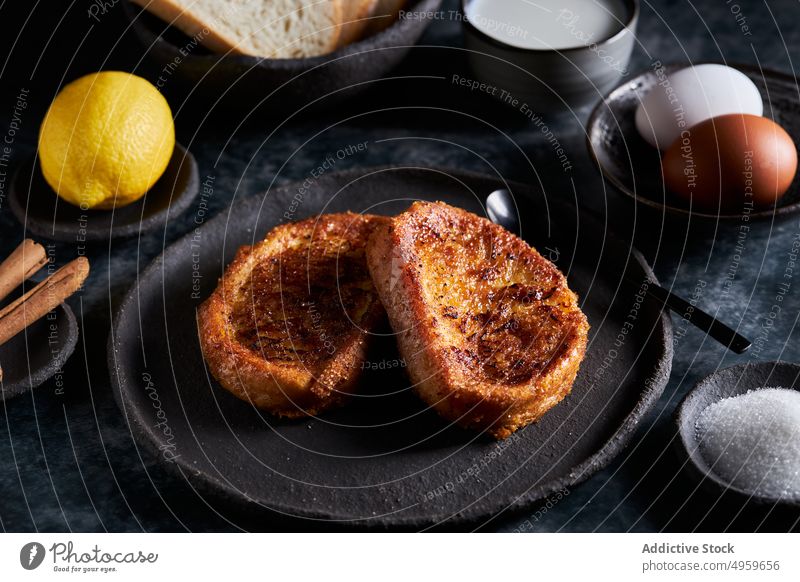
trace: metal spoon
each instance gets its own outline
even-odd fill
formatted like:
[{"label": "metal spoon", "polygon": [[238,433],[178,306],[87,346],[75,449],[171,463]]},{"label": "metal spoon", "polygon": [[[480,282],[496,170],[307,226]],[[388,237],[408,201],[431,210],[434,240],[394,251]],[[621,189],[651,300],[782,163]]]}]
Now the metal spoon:
[{"label": "metal spoon", "polygon": [[[652,298],[682,317],[691,311],[691,316],[688,321],[737,354],[745,353],[751,346],[751,342],[741,335],[711,315],[664,288],[651,282],[647,289],[647,294]],[[486,200],[487,212],[490,220],[515,234],[520,235],[520,223],[516,205],[510,192],[506,189],[498,189],[489,194]]]}]

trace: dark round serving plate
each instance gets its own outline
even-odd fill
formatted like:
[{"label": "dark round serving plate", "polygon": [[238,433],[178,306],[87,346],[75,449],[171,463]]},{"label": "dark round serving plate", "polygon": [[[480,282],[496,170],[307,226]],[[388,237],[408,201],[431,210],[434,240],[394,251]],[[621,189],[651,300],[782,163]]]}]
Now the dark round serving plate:
[{"label": "dark round serving plate", "polygon": [[800,499],[781,499],[752,494],[728,483],[714,473],[700,453],[699,443],[696,437],[696,423],[701,413],[710,405],[723,399],[743,394],[766,387],[778,387],[800,390],[800,365],[786,362],[759,362],[739,365],[720,370],[704,378],[686,395],[676,411],[676,421],[680,438],[679,451],[690,472],[701,481],[702,485],[716,494],[734,494],[741,502],[750,503],[790,506],[800,509]]},{"label": "dark round serving plate", "polygon": [[328,54],[309,58],[273,59],[242,55],[212,53],[184,34],[131,2],[124,1],[125,11],[137,36],[151,58],[163,68],[160,82],[166,85],[176,80],[183,84],[194,98],[204,99],[208,106],[232,109],[246,113],[263,105],[274,111],[296,110],[312,103],[318,108],[329,107],[339,103],[390,71],[402,60],[419,39],[432,20],[424,16],[438,9],[443,0],[416,0],[404,8],[408,12],[423,16],[399,19],[386,29]]},{"label": "dark round serving plate", "polygon": [[[661,165],[661,153],[641,137],[635,125],[635,112],[645,94],[657,84],[656,74],[652,68],[627,81],[604,98],[593,111],[587,123],[587,147],[603,177],[620,192],[636,202],[643,211],[668,218],[687,221],[704,226],[712,226],[722,223],[738,223],[742,221],[742,214],[713,214],[690,209],[687,203],[669,192],[664,183]],[[772,119],[780,125],[796,140],[800,137],[800,91],[796,77],[750,66],[730,65],[748,76],[760,90],[764,103],[764,116]],[[748,220],[776,220],[793,216],[800,210],[800,175],[798,175],[788,191],[775,207],[755,210],[748,215]],[[667,74],[688,66],[686,64],[664,65],[664,69]]]},{"label": "dark round serving plate", "polygon": [[0,365],[3,371],[3,378],[0,384],[0,400],[5,400],[39,386],[59,372],[75,350],[79,334],[76,319],[70,307],[65,303],[60,305],[48,315],[33,324],[0,347]]},{"label": "dark round serving plate", "polygon": [[113,210],[83,210],[60,199],[44,179],[37,158],[32,158],[19,167],[14,176],[9,196],[12,212],[28,233],[55,240],[70,242],[99,241],[127,237],[152,230],[164,228],[169,216],[175,216],[187,209],[199,190],[198,166],[192,154],[178,143],[163,175],[141,200],[127,206]]},{"label": "dark round serving plate", "polygon": [[[669,317],[651,302],[638,299],[639,286],[622,280],[655,280],[641,254],[607,233],[599,223],[557,200],[548,200],[530,188],[491,177],[454,170],[391,167],[326,174],[309,183],[289,185],[238,201],[191,235],[173,244],[142,273],[113,318],[108,357],[114,393],[134,435],[176,472],[197,486],[210,503],[230,503],[250,516],[290,516],[365,527],[397,527],[460,526],[529,507],[538,500],[579,483],[608,464],[632,437],[635,428],[657,401],[670,375],[673,337]],[[375,351],[361,383],[363,394],[345,407],[319,417],[295,421],[278,420],[233,397],[208,376],[199,347],[195,310],[210,293],[238,248],[258,240],[280,222],[346,210],[395,215],[416,199],[441,200],[486,216],[482,200],[497,187],[510,187],[521,210],[523,234],[566,273],[592,326],[587,356],[571,394],[539,421],[501,443],[447,424],[413,395],[391,336]]]}]

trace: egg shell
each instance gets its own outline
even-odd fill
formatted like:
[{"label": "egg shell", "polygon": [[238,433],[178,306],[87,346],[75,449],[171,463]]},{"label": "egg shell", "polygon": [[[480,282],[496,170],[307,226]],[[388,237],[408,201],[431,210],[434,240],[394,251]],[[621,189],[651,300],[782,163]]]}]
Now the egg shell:
[{"label": "egg shell", "polygon": [[665,184],[675,194],[692,202],[692,207],[713,212],[720,211],[742,213],[749,207],[767,207],[773,205],[790,187],[797,169],[797,151],[793,140],[783,128],[767,118],[751,115],[732,114],[706,120],[684,131],[668,150],[662,160]]},{"label": "egg shell", "polygon": [[648,143],[661,150],[668,149],[683,130],[710,118],[735,113],[749,114],[759,116],[763,115],[763,102],[759,90],[747,76],[733,68],[717,64],[702,64],[676,71],[662,79],[645,95],[637,109],[635,119],[637,130]]}]

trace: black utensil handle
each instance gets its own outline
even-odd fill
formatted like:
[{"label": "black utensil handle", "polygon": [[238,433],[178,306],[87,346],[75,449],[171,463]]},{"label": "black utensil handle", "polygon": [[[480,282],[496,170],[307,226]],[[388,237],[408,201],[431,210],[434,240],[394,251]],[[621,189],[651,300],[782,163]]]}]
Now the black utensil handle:
[{"label": "black utensil handle", "polygon": [[697,327],[705,331],[714,339],[738,354],[742,354],[750,348],[752,344],[749,340],[703,310],[691,304],[682,298],[655,284],[651,283],[648,287],[648,293],[671,310],[690,322]]}]

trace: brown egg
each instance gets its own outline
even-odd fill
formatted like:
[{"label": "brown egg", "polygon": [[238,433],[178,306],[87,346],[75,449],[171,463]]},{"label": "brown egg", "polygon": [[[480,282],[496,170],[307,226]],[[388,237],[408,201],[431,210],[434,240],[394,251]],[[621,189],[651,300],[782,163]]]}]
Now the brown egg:
[{"label": "brown egg", "polygon": [[672,192],[692,203],[693,207],[704,211],[732,213],[746,212],[748,208],[772,206],[786,192],[793,180],[797,167],[797,153],[794,142],[784,129],[767,118],[744,114],[729,114],[706,120],[684,131],[666,152],[662,161],[665,183]]}]

